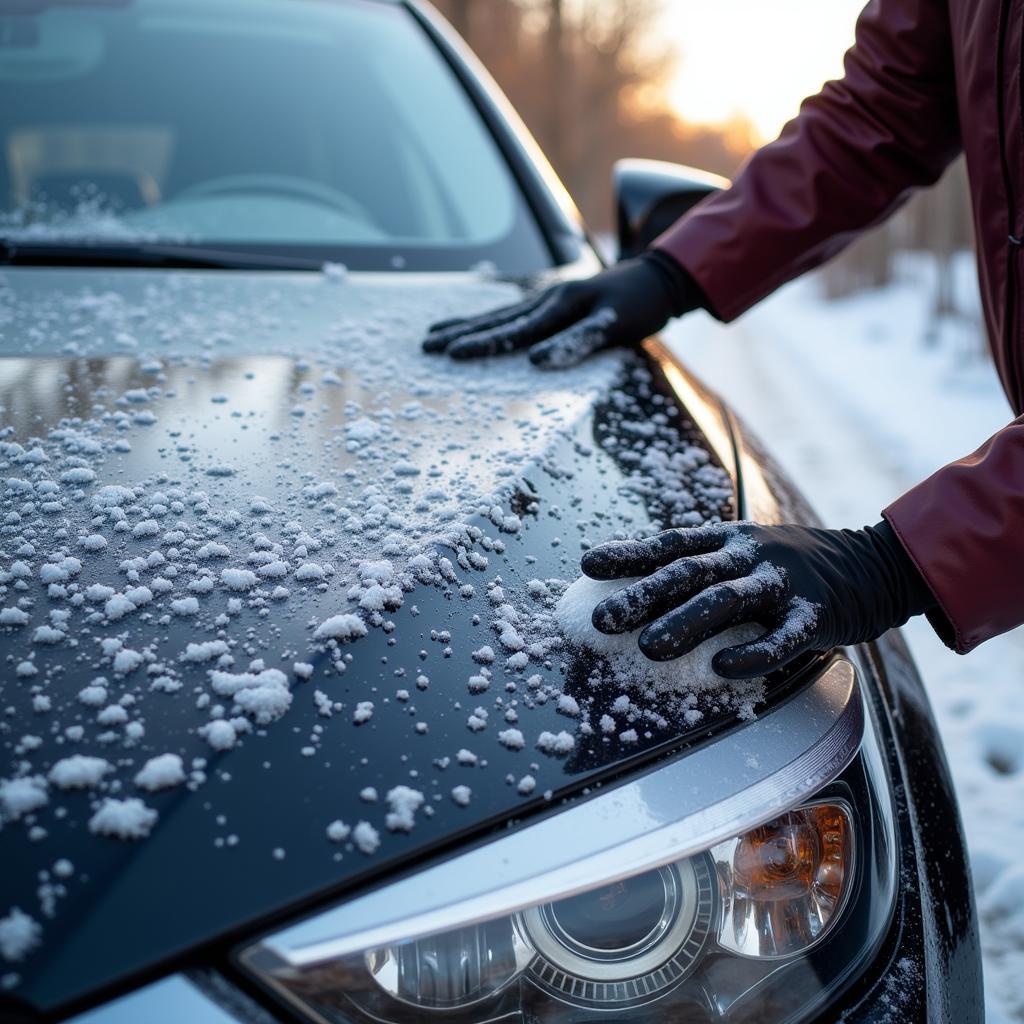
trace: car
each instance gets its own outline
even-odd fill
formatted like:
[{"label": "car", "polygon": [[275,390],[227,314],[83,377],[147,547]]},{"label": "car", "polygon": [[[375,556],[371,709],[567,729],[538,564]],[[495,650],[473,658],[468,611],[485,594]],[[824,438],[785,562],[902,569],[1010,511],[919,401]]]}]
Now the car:
[{"label": "car", "polygon": [[[485,72],[429,5],[395,0],[0,0],[0,410],[0,654],[0,1021],[92,1024],[619,1022],[982,1021],[981,960],[967,855],[950,775],[922,683],[899,635],[809,657],[768,679],[733,685],[712,675],[707,652],[656,667],[625,641],[600,649],[587,631],[592,598],[577,582],[580,552],[599,541],[729,518],[814,523],[812,510],[733,412],[654,337],[637,352],[605,352],[570,371],[544,373],[519,356],[458,364],[419,350],[431,321],[476,312],[603,265],[566,192]],[[620,251],[636,252],[721,181],[677,166],[624,160],[616,169]]]}]

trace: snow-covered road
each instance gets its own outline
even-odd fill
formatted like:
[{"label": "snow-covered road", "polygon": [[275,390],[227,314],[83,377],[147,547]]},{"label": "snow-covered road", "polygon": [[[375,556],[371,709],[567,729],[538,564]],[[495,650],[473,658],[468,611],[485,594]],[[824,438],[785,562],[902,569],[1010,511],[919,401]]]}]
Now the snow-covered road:
[{"label": "snow-covered road", "polygon": [[[977,355],[977,325],[966,321],[945,321],[930,344],[925,342],[929,311],[928,265],[907,260],[896,285],[831,303],[822,300],[819,282],[812,278],[789,286],[727,328],[700,314],[672,326],[666,336],[697,374],[724,395],[794,477],[828,525],[855,527],[878,521],[880,510],[893,498],[944,463],[971,451],[1012,417],[990,363]],[[922,619],[904,629],[933,701],[955,778],[970,845],[985,948],[987,1016],[989,1024],[1024,1021],[1024,857],[1024,635],[1024,628],[990,641],[964,659],[947,651]],[[970,262],[965,258],[957,273],[967,306],[973,305]]]}]

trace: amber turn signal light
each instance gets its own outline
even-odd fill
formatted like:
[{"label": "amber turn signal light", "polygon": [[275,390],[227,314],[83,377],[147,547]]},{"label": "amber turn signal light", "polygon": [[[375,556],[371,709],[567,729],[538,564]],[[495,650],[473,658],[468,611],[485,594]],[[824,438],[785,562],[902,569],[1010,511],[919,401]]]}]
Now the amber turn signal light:
[{"label": "amber turn signal light", "polygon": [[817,804],[791,811],[749,832],[715,847],[711,852],[716,864],[723,900],[723,915],[719,941],[723,947],[741,955],[778,958],[801,953],[821,939],[838,917],[853,879],[853,831],[849,810],[841,802]]}]

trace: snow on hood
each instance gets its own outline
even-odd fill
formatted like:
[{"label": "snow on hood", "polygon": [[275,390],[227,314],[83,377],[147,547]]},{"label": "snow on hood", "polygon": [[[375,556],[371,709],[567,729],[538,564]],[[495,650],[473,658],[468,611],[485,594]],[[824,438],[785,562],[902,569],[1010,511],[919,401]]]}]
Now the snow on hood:
[{"label": "snow on hood", "polygon": [[[210,788],[246,788],[236,799],[251,802],[270,775],[258,744],[276,734],[275,757],[343,764],[344,819],[324,809],[312,823],[325,866],[378,856],[386,837],[410,833],[445,800],[448,814],[470,813],[475,786],[428,783],[400,750],[401,771],[373,774],[371,730],[403,728],[406,744],[433,731],[462,738],[426,764],[476,766],[513,759],[506,801],[555,787],[565,757],[592,740],[631,746],[675,717],[692,726],[702,715],[696,692],[648,693],[641,669],[628,696],[619,670],[613,704],[599,717],[589,694],[601,692],[600,665],[588,665],[586,693],[568,694],[554,607],[577,570],[580,545],[712,518],[730,496],[729,477],[685,437],[670,401],[646,408],[636,395],[651,397],[650,373],[634,361],[608,353],[567,374],[544,373],[518,358],[463,365],[421,354],[418,342],[430,321],[515,300],[519,289],[475,276],[164,274],[16,270],[0,276],[0,633],[7,724],[0,736],[0,844],[13,843],[0,915],[0,972],[4,988],[17,989],[77,885],[89,891],[110,844],[130,846],[173,826],[188,792],[214,808]],[[711,703],[747,713],[761,692],[757,684],[716,688]],[[262,824],[263,871],[288,857],[289,830]],[[358,686],[363,648],[393,674],[390,689]],[[433,719],[424,712],[432,680],[459,687]],[[395,651],[419,649],[420,667],[389,667]],[[213,845],[228,851],[241,842],[226,820]],[[296,702],[317,722],[296,734]],[[517,579],[504,577],[514,545]],[[469,643],[466,619],[485,633]]]}]

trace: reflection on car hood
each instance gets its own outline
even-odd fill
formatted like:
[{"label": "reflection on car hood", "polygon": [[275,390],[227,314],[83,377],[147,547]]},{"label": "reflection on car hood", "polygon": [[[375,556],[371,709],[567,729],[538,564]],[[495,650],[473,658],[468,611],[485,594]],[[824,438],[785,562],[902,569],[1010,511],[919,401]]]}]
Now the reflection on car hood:
[{"label": "reflection on car hood", "polygon": [[430,320],[514,300],[519,290],[476,276],[164,274],[16,270],[0,276],[0,435],[5,729],[0,735],[0,916],[19,925],[0,965],[15,996],[43,1008],[60,1005],[206,941],[347,889],[468,834],[539,809],[660,746],[734,715],[758,690],[663,697],[606,687],[592,659],[561,645],[551,611],[557,593],[577,575],[580,547],[613,536],[729,513],[730,483],[680,414],[650,364],[609,354],[567,374],[544,374],[518,358],[464,366],[420,354],[418,340]]}]

